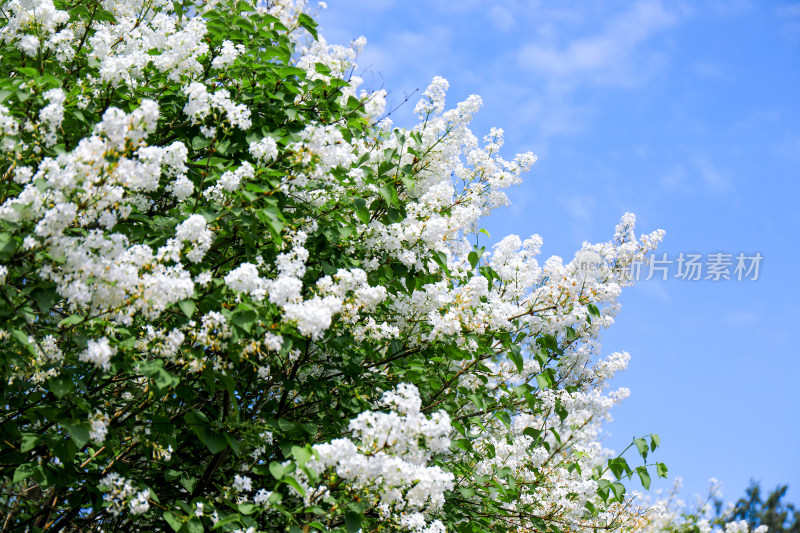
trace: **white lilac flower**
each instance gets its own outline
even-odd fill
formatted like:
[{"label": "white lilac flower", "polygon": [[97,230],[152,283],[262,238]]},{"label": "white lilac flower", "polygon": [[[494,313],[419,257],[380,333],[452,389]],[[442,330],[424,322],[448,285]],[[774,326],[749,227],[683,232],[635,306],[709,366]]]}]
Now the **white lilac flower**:
[{"label": "white lilac flower", "polygon": [[87,343],[87,349],[82,352],[79,356],[79,360],[85,362],[90,362],[105,370],[110,370],[110,358],[114,355],[116,350],[110,346],[109,341],[105,336],[97,340],[89,340]]},{"label": "white lilac flower", "polygon": [[252,482],[250,478],[246,476],[241,476],[237,474],[234,476],[233,487],[236,492],[248,492],[252,490]]}]

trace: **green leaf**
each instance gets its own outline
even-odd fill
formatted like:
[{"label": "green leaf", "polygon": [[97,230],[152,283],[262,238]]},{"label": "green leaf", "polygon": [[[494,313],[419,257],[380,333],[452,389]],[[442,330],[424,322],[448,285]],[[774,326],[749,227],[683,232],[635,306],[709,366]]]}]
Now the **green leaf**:
[{"label": "green leaf", "polygon": [[301,496],[301,497],[305,495],[305,491],[303,487],[291,476],[284,476],[283,481],[288,484],[296,490]]},{"label": "green leaf", "polygon": [[177,376],[163,369],[163,361],[159,359],[141,362],[137,364],[137,371],[150,378],[157,390],[160,394],[164,392],[168,389],[177,385],[180,381]]},{"label": "green leaf", "polygon": [[77,424],[62,422],[61,424],[69,433],[71,439],[79,450],[89,441],[90,435],[89,430]]},{"label": "green leaf", "polygon": [[361,514],[348,510],[345,514],[345,523],[348,533],[358,533],[361,529]]},{"label": "green leaf", "polygon": [[396,191],[392,186],[388,184],[384,184],[379,187],[378,191],[384,199],[388,205],[395,205],[399,202]]},{"label": "green leaf", "polygon": [[232,523],[237,522],[240,524],[242,524],[241,516],[237,513],[233,513],[228,515],[227,515],[214,524],[211,530],[215,530]]},{"label": "green leaf", "polygon": [[12,482],[17,483],[33,475],[35,470],[35,464],[26,463],[22,464],[15,470]]},{"label": "green leaf", "polygon": [[248,515],[252,514],[256,511],[257,507],[253,504],[250,504],[244,503],[242,504],[238,504],[237,507],[238,511],[244,515]]},{"label": "green leaf", "polygon": [[651,435],[651,439],[650,446],[652,451],[653,451],[658,447],[660,446],[660,438],[658,434],[653,434]]},{"label": "green leaf", "polygon": [[190,428],[205,445],[211,453],[216,454],[224,450],[229,445],[224,435],[214,430],[209,427],[209,420],[207,416],[197,409],[194,409],[186,415],[185,419]]},{"label": "green leaf", "polygon": [[511,422],[511,418],[507,412],[503,411],[497,411],[499,412],[495,413],[495,417],[502,422],[505,426],[510,428]]},{"label": "green leaf", "polygon": [[649,449],[647,442],[644,438],[634,438],[633,441],[637,448],[639,453],[643,459],[646,459]]},{"label": "green leaf", "polygon": [[306,464],[310,459],[312,455],[309,449],[301,447],[296,446],[292,446],[291,450],[292,456],[296,459],[298,466],[302,466]]},{"label": "green leaf", "polygon": [[155,376],[152,377],[153,383],[161,394],[170,388],[177,386],[180,380],[177,376],[163,369],[159,369]]},{"label": "green leaf", "polygon": [[630,473],[630,469],[625,459],[621,457],[619,457],[609,460],[608,466],[616,478],[622,478],[626,474]]},{"label": "green leaf", "polygon": [[59,297],[55,290],[49,289],[38,289],[33,295],[36,300],[37,305],[42,312],[47,313],[53,306]]},{"label": "green leaf", "polygon": [[73,314],[65,318],[59,322],[59,326],[67,326],[77,324],[83,321],[85,317],[81,315],[77,315]]},{"label": "green leaf", "polygon": [[180,479],[180,485],[190,494],[194,492],[194,489],[197,483],[197,479],[193,477],[184,477]]},{"label": "green leaf", "polygon": [[33,433],[28,434],[23,434],[21,438],[20,452],[25,453],[36,447],[40,440],[40,435]]},{"label": "green leaf", "polygon": [[163,475],[165,480],[169,482],[171,482],[181,477],[182,473],[182,472],[172,469],[168,469]]},{"label": "green leaf", "polygon": [[474,250],[468,254],[468,259],[472,268],[475,269],[478,265],[481,258],[485,251],[485,247]]},{"label": "green leaf", "polygon": [[601,479],[597,481],[598,488],[597,492],[603,500],[604,502],[607,501],[610,494],[610,487],[611,483],[605,479]]},{"label": "green leaf", "polygon": [[551,387],[551,383],[549,378],[549,374],[544,373],[536,375],[537,386],[542,390],[547,389]]},{"label": "green leaf", "polygon": [[298,24],[309,32],[313,36],[315,40],[318,40],[317,23],[310,17],[307,14],[303,13],[298,16]]},{"label": "green leaf", "polygon": [[192,314],[193,314],[196,307],[196,303],[192,300],[183,300],[179,302],[178,301],[178,305],[181,310],[186,316],[187,318],[191,318]]},{"label": "green leaf", "polygon": [[621,502],[623,498],[626,491],[625,486],[619,482],[615,482],[610,485],[614,493],[617,500]]},{"label": "green leaf", "polygon": [[62,375],[52,378],[47,381],[47,389],[55,396],[59,399],[61,399],[73,390],[73,382],[69,377]]},{"label": "green leaf", "polygon": [[651,479],[646,467],[644,466],[640,466],[636,468],[636,471],[644,488],[648,491],[651,483]]},{"label": "green leaf", "polygon": [[179,531],[183,524],[177,516],[169,511],[165,511],[162,515],[164,519],[175,532]]},{"label": "green leaf", "polygon": [[667,478],[668,472],[667,466],[663,463],[657,463],[656,468],[657,466],[657,472],[658,476],[663,478]]},{"label": "green leaf", "polygon": [[204,533],[205,529],[202,522],[197,518],[193,518],[187,522],[183,527],[182,532],[191,533]]},{"label": "green leaf", "polygon": [[255,311],[251,310],[238,309],[231,317],[233,323],[248,333],[252,333],[252,328],[258,316]]},{"label": "green leaf", "polygon": [[541,431],[533,428],[532,427],[528,427],[523,430],[523,434],[529,436],[536,441],[539,437],[541,435]]},{"label": "green leaf", "polygon": [[278,480],[280,480],[283,478],[285,470],[283,466],[278,463],[274,461],[270,463],[269,468],[270,473]]}]

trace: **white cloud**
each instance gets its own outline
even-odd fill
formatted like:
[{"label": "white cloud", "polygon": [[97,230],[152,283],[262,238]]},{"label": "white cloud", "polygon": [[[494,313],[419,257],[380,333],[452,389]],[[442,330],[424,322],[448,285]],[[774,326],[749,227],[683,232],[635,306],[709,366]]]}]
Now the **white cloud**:
[{"label": "white cloud", "polygon": [[760,313],[752,310],[738,310],[736,311],[729,311],[724,315],[723,320],[727,325],[738,328],[745,327],[754,327],[759,321]]},{"label": "white cloud", "polygon": [[727,192],[731,187],[731,182],[730,177],[720,170],[710,162],[708,158],[704,156],[696,156],[693,162],[699,176],[702,180],[706,187],[710,192],[718,194]]},{"label": "white cloud", "polygon": [[509,31],[514,28],[516,21],[514,16],[510,10],[500,5],[494,5],[489,10],[489,16],[496,29],[503,31]]},{"label": "white cloud", "polygon": [[591,222],[592,218],[592,214],[596,201],[595,197],[587,195],[569,195],[571,196],[561,198],[560,201],[564,207],[568,215],[575,221],[585,223]]},{"label": "white cloud", "polygon": [[521,67],[543,77],[564,88],[586,83],[628,86],[637,83],[651,72],[655,63],[659,63],[664,55],[647,49],[645,43],[659,33],[676,24],[679,18],[678,14],[664,8],[660,2],[638,2],[632,8],[612,19],[597,33],[574,39],[562,46],[540,40],[526,44],[518,50],[518,61]]},{"label": "white cloud", "polygon": [[675,166],[660,178],[661,185],[664,189],[685,194],[701,194],[720,195],[730,192],[733,188],[733,181],[730,173],[713,164],[706,154],[695,154],[690,156],[687,162]]}]

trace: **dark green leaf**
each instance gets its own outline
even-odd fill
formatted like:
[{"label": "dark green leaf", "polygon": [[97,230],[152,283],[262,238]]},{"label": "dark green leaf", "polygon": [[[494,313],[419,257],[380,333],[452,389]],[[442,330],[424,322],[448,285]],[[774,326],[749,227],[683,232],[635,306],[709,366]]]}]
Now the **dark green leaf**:
[{"label": "dark green leaf", "polygon": [[345,523],[348,533],[358,533],[361,529],[361,515],[358,513],[348,510],[347,510],[345,514]]},{"label": "dark green leaf", "polygon": [[35,470],[35,465],[28,463],[18,466],[14,473],[12,481],[13,483],[17,483],[33,475]]},{"label": "dark green leaf", "polygon": [[69,433],[70,438],[75,444],[78,449],[81,449],[89,441],[90,435],[89,430],[77,424],[62,422],[61,424]]}]

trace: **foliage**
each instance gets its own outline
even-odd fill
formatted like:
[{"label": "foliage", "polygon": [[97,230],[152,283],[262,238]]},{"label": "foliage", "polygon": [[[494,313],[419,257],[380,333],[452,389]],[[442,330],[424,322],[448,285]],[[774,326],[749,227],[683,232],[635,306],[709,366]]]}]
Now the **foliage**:
[{"label": "foliage", "polygon": [[744,497],[740,498],[729,512],[733,520],[745,520],[752,530],[761,525],[767,526],[770,533],[800,533],[800,510],[797,510],[793,504],[782,501],[788,489],[788,485],[778,486],[767,495],[766,499],[762,499],[762,491],[759,483],[751,480],[750,486],[746,489]]},{"label": "foliage", "polygon": [[479,219],[507,202],[504,192],[535,160],[530,154],[501,158],[502,130],[493,130],[480,144],[467,127],[481,100],[475,96],[445,111],[446,81],[436,77],[416,108],[421,122],[411,130],[395,129],[383,113],[384,91],[357,91],[360,80],[351,74],[361,40],[347,47],[327,45],[302,2],[115,0],[10,0],[0,10],[0,145],[3,151],[0,208],[0,366],[4,385],[0,413],[0,510],[5,531],[309,531],[313,530],[548,531],[639,528],[652,512],[625,491],[634,477],[647,489],[653,475],[666,476],[666,467],[650,458],[660,443],[657,434],[633,440],[641,465],[603,450],[597,439],[610,407],[628,392],[604,392],[608,379],[627,364],[627,353],[600,359],[599,332],[612,323],[628,267],[657,245],[663,232],[635,238],[632,215],[626,214],[610,242],[583,247],[602,260],[602,268],[587,275],[578,260],[537,262],[541,238],[505,237],[491,251],[480,245]]}]

